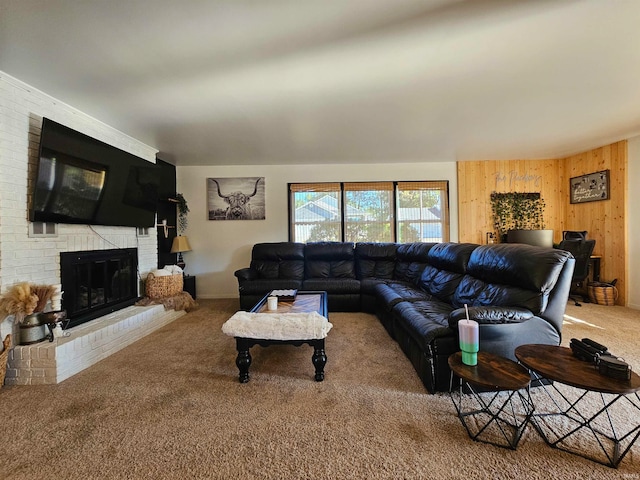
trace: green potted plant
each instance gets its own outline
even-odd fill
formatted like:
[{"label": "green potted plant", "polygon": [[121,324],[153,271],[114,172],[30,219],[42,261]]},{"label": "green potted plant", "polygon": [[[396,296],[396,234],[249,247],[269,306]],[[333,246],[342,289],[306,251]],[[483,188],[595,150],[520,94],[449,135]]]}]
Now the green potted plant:
[{"label": "green potted plant", "polygon": [[514,192],[508,192],[502,193],[492,192],[490,197],[494,228],[501,242],[520,243],[549,246],[553,245],[553,230],[545,230],[544,217],[545,203],[539,192],[530,193]]}]

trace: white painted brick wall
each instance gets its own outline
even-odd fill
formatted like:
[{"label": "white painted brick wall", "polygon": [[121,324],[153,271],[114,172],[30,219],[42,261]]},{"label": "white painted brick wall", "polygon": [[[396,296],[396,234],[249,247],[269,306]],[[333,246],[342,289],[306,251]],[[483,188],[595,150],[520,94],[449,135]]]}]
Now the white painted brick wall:
[{"label": "white painted brick wall", "polygon": [[[47,284],[60,284],[59,252],[137,247],[139,255],[139,268],[142,278],[146,277],[146,273],[156,267],[157,257],[156,231],[152,228],[148,237],[137,237],[136,228],[74,225],[58,225],[58,238],[28,238],[28,205],[29,187],[35,175],[42,118],[46,117],[154,163],[157,150],[144,144],[20,81],[0,71],[0,292],[4,293],[10,286],[23,281]],[[12,318],[0,323],[0,338],[12,332]]]}]

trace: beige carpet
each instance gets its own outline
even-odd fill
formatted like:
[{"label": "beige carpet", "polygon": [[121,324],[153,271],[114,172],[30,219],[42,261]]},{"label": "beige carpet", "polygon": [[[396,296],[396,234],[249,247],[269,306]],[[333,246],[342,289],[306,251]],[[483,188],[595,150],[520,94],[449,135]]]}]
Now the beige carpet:
[{"label": "beige carpet", "polygon": [[[309,346],[254,347],[250,383],[240,384],[237,379],[235,341],[221,333],[220,326],[237,308],[237,300],[200,301],[200,308],[56,386],[3,387],[0,391],[3,438],[0,449],[0,478],[15,479],[176,479],[181,478],[412,479],[469,479],[473,478],[580,479],[640,478],[640,442],[615,470],[546,446],[533,428],[528,428],[516,452],[470,440],[456,416],[449,395],[428,395],[410,364],[373,315],[338,313],[329,315],[334,327],[327,340],[328,361],[325,382],[313,382],[312,350]],[[604,343],[640,370],[640,357],[637,348],[640,311],[586,304],[581,308],[568,305],[564,344],[572,337],[588,336]]]}]

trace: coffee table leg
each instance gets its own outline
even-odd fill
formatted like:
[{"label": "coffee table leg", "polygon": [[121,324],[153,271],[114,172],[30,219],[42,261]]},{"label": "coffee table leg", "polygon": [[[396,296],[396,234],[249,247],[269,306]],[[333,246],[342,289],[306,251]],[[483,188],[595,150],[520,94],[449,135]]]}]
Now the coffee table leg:
[{"label": "coffee table leg", "polygon": [[324,339],[320,339],[313,342],[314,352],[312,359],[313,364],[315,367],[315,380],[319,382],[324,380],[324,367],[327,361],[327,357],[324,348]]},{"label": "coffee table leg", "polygon": [[236,364],[239,370],[239,379],[240,383],[247,383],[249,380],[249,368],[251,364],[252,359],[249,351],[249,347],[248,343],[246,339],[240,338],[236,338],[237,348],[238,354],[236,360]]}]

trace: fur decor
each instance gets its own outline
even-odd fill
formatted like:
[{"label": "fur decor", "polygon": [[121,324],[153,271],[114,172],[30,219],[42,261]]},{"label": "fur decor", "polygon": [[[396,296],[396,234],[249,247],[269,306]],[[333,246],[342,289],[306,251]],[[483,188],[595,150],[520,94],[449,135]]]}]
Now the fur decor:
[{"label": "fur decor", "polygon": [[144,306],[162,304],[165,308],[165,310],[172,309],[177,311],[184,310],[188,312],[196,309],[198,306],[197,302],[193,299],[189,293],[183,291],[176,295],[162,298],[152,298],[146,297],[136,302],[135,306]]},{"label": "fur decor", "polygon": [[304,340],[325,338],[333,325],[324,317],[317,312],[303,313],[251,313],[243,311],[239,311],[223,324],[222,331],[227,335],[237,337],[276,340]]}]

